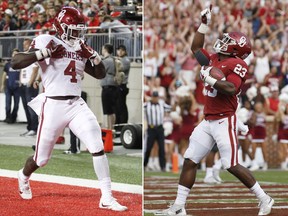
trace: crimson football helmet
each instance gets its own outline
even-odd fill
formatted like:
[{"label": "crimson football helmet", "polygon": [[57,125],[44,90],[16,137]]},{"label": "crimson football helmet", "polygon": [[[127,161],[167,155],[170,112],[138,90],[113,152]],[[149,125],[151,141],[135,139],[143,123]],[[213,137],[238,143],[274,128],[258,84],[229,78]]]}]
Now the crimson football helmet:
[{"label": "crimson football helmet", "polygon": [[219,39],[218,38],[213,47],[216,53],[220,53],[224,55],[235,56],[236,56],[244,60],[251,52],[251,44],[249,38],[244,34],[240,32],[231,32],[229,33],[224,33],[222,40]]},{"label": "crimson football helmet", "polygon": [[83,14],[76,9],[77,8],[69,7],[63,7],[56,15],[54,20],[54,24],[53,24],[56,31],[59,36],[64,42],[70,46],[72,46],[76,45],[76,42],[80,40],[84,40],[84,36],[87,28],[86,29],[85,20]]}]

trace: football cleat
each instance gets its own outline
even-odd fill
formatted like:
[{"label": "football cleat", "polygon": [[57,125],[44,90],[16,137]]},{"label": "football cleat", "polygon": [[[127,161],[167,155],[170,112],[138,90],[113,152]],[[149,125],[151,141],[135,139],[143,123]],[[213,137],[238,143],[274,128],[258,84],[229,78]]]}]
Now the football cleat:
[{"label": "football cleat", "polygon": [[108,202],[103,201],[103,200],[101,197],[99,204],[99,208],[112,210],[113,211],[124,211],[128,209],[126,206],[123,206],[117,202],[115,198],[112,198],[112,201]]},{"label": "football cleat", "polygon": [[32,193],[30,187],[29,180],[25,181],[23,181],[20,177],[19,172],[23,172],[22,171],[23,170],[18,171],[18,184],[19,192],[20,196],[24,199],[32,199]]},{"label": "football cleat", "polygon": [[270,214],[270,213],[272,209],[273,204],[274,206],[274,200],[270,197],[268,197],[270,198],[265,201],[261,201],[259,204],[260,209],[258,215],[259,216],[267,215]]},{"label": "football cleat", "polygon": [[184,205],[178,205],[174,203],[174,204],[167,209],[162,211],[157,212],[154,214],[159,216],[162,215],[164,216],[165,215],[187,215],[186,212],[185,207],[184,209]]},{"label": "football cleat", "polygon": [[208,176],[210,177],[205,177],[204,179],[204,183],[209,184],[218,184],[222,183],[218,181],[212,176]]},{"label": "football cleat", "polygon": [[213,169],[213,176],[215,180],[221,183],[222,181],[222,179],[220,177],[220,170],[218,169]]},{"label": "football cleat", "polygon": [[37,134],[36,131],[32,130],[31,130],[23,136],[28,137],[32,137],[36,135]]},{"label": "football cleat", "polygon": [[248,169],[251,171],[255,171],[260,169],[259,165],[258,164],[254,164]]}]

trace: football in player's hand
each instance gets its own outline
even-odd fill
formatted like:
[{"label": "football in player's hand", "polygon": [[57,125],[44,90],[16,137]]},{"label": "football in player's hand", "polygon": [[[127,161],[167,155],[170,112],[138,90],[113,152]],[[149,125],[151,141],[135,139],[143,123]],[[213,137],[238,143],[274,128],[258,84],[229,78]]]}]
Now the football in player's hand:
[{"label": "football in player's hand", "polygon": [[221,79],[225,78],[225,76],[223,72],[218,68],[216,67],[212,67],[210,71],[209,75],[217,80],[223,80]]}]

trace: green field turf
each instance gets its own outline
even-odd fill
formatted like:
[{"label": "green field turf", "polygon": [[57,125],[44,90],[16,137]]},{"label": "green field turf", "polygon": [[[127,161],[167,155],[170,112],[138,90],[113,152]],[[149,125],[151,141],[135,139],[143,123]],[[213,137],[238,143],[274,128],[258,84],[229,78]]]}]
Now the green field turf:
[{"label": "green field turf", "polygon": [[[43,174],[47,174],[80,178],[89,179],[97,179],[93,168],[92,157],[89,153],[85,152],[75,155],[69,155],[63,154],[63,150],[56,150],[56,148],[53,152],[52,157],[48,164],[44,167],[37,170],[36,173]],[[108,158],[109,162],[112,182],[115,182],[133,184],[142,185],[142,158],[138,157],[135,157],[115,155],[112,153],[107,153]],[[29,147],[16,146],[6,145],[0,145],[0,169],[17,170],[23,167],[26,160],[28,156],[33,155],[34,151]]]},{"label": "green field turf", "polygon": [[[257,181],[261,182],[265,182],[278,183],[288,184],[288,173],[287,171],[277,170],[268,170],[266,171],[258,171],[252,172]],[[162,176],[175,177],[179,177],[180,175],[180,171],[179,174],[175,174],[170,172],[145,172],[143,177],[156,176]],[[235,181],[235,180],[239,181],[239,180],[227,171],[223,170],[222,172],[221,170],[220,177],[221,177],[223,181]],[[203,180],[205,176],[205,172],[199,170],[197,173],[197,181],[203,181]]]},{"label": "green field turf", "polygon": [[[266,183],[275,183],[288,185],[288,173],[287,171],[277,170],[269,170],[265,171],[256,171],[252,173],[260,184],[265,182]],[[144,177],[174,177],[178,179],[179,179],[180,173],[176,174],[169,172],[144,172]],[[221,171],[220,176],[224,182],[221,185],[225,186],[225,181],[229,181],[230,182],[232,181],[239,182],[239,184],[242,184],[238,179],[225,170]],[[200,170],[197,173],[196,182],[203,182],[203,180],[205,176],[205,172]],[[276,202],[288,202],[288,198],[277,198]],[[144,216],[152,216],[155,214],[144,212]],[[235,202],[239,202],[239,200],[230,200],[231,203]],[[214,202],[216,201],[211,199],[210,202]],[[257,202],[256,198],[253,202]],[[175,188],[175,195],[177,193]],[[227,203],[228,202],[230,201],[226,199]],[[145,191],[144,189],[144,193],[145,195]]]}]

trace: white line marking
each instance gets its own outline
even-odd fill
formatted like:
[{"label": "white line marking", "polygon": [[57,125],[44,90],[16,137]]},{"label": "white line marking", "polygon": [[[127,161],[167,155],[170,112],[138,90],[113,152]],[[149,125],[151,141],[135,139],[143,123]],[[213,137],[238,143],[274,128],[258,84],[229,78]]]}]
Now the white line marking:
[{"label": "white line marking", "polygon": [[[31,180],[45,182],[62,184],[74,186],[86,187],[91,188],[95,188],[99,189],[99,181],[95,180],[91,180],[78,178],[66,177],[62,176],[50,175],[33,173],[32,177],[31,175]],[[143,190],[141,185],[136,185],[120,183],[112,183],[112,190],[121,192],[137,194],[143,194]],[[2,169],[0,169],[0,176],[13,178],[17,178],[17,172],[19,171],[14,171]]]},{"label": "white line marking", "polygon": [[[258,209],[258,207],[256,206],[254,207],[231,207],[215,208],[186,208],[186,211],[201,211],[206,210],[210,211],[221,210],[237,210],[254,209]],[[147,209],[143,209],[143,212],[148,213],[156,214],[154,213],[159,212],[160,212],[164,210],[165,209],[153,209],[155,210]],[[273,206],[272,210],[273,209],[288,209],[288,206]]]}]

